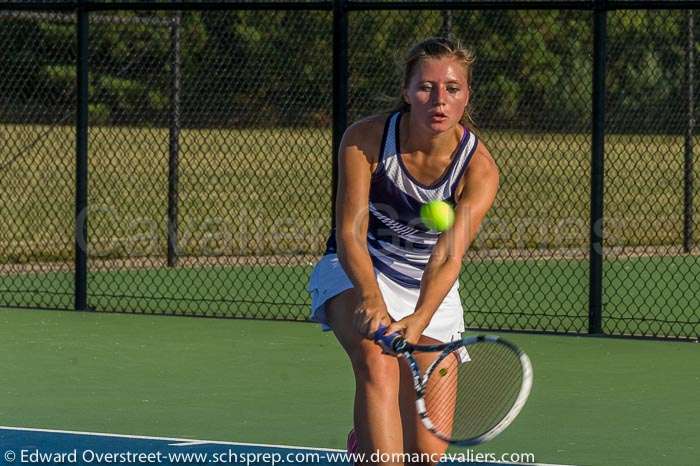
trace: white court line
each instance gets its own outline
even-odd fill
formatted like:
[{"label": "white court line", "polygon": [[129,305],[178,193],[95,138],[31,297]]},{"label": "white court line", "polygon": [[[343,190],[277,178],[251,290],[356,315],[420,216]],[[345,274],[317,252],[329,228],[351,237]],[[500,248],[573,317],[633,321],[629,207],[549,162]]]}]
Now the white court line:
[{"label": "white court line", "polygon": [[[310,450],[338,452],[343,452],[346,450],[298,446],[280,445],[234,442],[198,440],[166,437],[146,436],[106,433],[59,430],[32,428],[5,426],[0,425],[0,430],[28,431],[35,432],[53,433],[77,435],[96,436],[150,440],[162,440],[176,442],[168,445],[175,446],[203,445],[207,444],[245,446],[271,448],[280,448]],[[539,463],[508,463],[510,464],[526,466],[576,466],[574,465]]]},{"label": "white court line", "polygon": [[164,437],[131,435],[107,433],[59,430],[4,426],[0,425],[0,429],[19,431],[25,431],[66,434],[96,436],[150,440],[162,440],[176,442],[180,444],[180,446],[188,444],[208,444],[225,445],[246,446],[270,448],[276,448],[299,449],[324,451],[341,452],[346,450],[298,446],[261,444],[251,443],[201,440]]},{"label": "white court line", "polygon": [[170,446],[192,446],[208,444],[210,442],[204,441],[189,441],[191,442],[177,443],[173,443],[167,444]]}]

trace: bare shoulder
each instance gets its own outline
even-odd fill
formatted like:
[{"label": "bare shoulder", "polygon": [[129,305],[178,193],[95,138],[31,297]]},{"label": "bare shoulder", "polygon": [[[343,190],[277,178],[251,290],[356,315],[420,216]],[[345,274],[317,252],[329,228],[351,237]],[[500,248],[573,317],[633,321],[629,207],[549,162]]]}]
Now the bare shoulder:
[{"label": "bare shoulder", "polygon": [[377,114],[358,121],[353,124],[345,131],[341,147],[341,151],[354,153],[358,152],[362,154],[371,165],[377,162],[386,122],[388,114]]},{"label": "bare shoulder", "polygon": [[483,142],[479,141],[474,153],[464,174],[458,186],[454,197],[459,200],[466,191],[479,190],[485,189],[494,192],[498,189],[500,176],[498,168],[495,161],[490,152],[486,147]]},{"label": "bare shoulder", "polygon": [[472,172],[472,173],[477,172],[482,176],[493,176],[498,177],[499,172],[495,160],[483,142],[479,140],[474,153],[469,163],[468,170]]},{"label": "bare shoulder", "polygon": [[369,137],[373,137],[381,139],[386,122],[389,115],[387,114],[376,114],[378,115],[373,115],[353,123],[345,132],[345,136],[349,138],[360,138],[365,139]]}]

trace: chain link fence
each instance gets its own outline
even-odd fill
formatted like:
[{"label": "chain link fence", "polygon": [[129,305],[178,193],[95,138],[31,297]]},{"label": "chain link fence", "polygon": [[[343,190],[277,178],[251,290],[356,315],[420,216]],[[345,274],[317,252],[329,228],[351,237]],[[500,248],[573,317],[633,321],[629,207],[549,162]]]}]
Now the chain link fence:
[{"label": "chain link fence", "polygon": [[[607,110],[609,135],[607,139],[605,197],[606,203],[605,268],[604,272],[605,308],[604,331],[611,333],[697,336],[699,332],[700,308],[700,288],[698,247],[694,244],[699,238],[697,224],[693,225],[692,217],[697,218],[700,198],[696,192],[686,196],[687,184],[698,177],[698,167],[684,163],[694,155],[686,145],[695,138],[683,138],[688,120],[688,65],[695,65],[698,11],[618,11],[609,13],[608,41],[609,61],[607,82],[608,90]],[[695,72],[694,85],[698,78]]]},{"label": "chain link fence", "polygon": [[75,121],[76,95],[74,86],[64,85],[75,77],[76,54],[74,25],[65,23],[62,14],[0,11],[0,93],[0,298],[3,305],[67,309],[73,306],[72,288],[74,279],[71,266],[62,262],[70,260],[73,238],[75,167],[75,130],[71,127]]},{"label": "chain link fence", "polygon": [[[501,191],[464,263],[461,291],[469,328],[584,333],[590,330],[591,258],[591,151],[594,37],[592,2],[558,2],[561,9],[486,9],[475,2],[466,9],[402,11],[400,2],[386,2],[386,8],[363,9],[363,2],[302,4],[280,1],[279,10],[260,10],[250,1],[224,11],[188,10],[99,11],[99,1],[89,13],[89,175],[87,220],[88,307],[97,311],[305,320],[309,302],[305,288],[310,269],[323,250],[331,225],[334,76],[334,15],[347,14],[348,101],[342,106],[349,122],[391,107],[398,95],[403,51],[427,36],[450,35],[469,45],[477,55],[472,97],[478,134],[494,156],[501,171]],[[604,256],[602,329],[606,334],[686,338],[700,337],[700,260],[696,246],[698,197],[691,188],[699,168],[693,164],[692,105],[698,99],[695,60],[697,17],[692,10],[619,10],[607,12]],[[0,306],[69,309],[75,307],[76,65],[76,14],[2,9],[0,16],[0,114]]]}]

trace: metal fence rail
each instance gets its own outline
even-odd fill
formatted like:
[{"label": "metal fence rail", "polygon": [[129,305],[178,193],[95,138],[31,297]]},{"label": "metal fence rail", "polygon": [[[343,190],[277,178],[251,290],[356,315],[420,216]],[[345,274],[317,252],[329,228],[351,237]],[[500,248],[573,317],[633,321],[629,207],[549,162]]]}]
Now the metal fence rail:
[{"label": "metal fence rail", "polygon": [[332,224],[337,165],[334,157],[344,128],[361,117],[389,108],[398,92],[401,54],[410,44],[432,35],[451,35],[472,47],[477,55],[472,95],[479,135],[493,153],[501,170],[502,186],[495,205],[465,261],[461,288],[468,325],[473,328],[644,336],[697,339],[700,335],[700,268],[694,164],[696,24],[694,12],[700,1],[466,1],[444,2],[422,1],[207,1],[160,2],[106,1],[17,1],[0,3],[0,160],[0,306],[306,320],[308,301],[304,287],[312,264],[321,253]]}]

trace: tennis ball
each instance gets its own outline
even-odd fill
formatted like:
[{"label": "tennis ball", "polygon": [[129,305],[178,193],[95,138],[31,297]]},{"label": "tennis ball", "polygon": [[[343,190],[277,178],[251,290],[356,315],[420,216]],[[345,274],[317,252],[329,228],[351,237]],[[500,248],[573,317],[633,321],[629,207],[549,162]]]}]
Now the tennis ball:
[{"label": "tennis ball", "polygon": [[455,215],[452,206],[447,202],[439,200],[435,200],[423,205],[420,210],[421,219],[426,226],[432,230],[440,232],[446,231],[453,225]]},{"label": "tennis ball", "polygon": [[441,368],[439,371],[439,375],[443,377],[447,375],[448,370],[445,368]]}]

